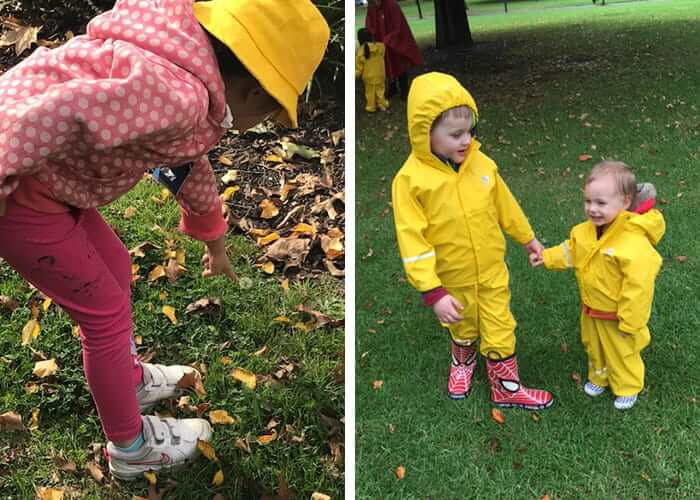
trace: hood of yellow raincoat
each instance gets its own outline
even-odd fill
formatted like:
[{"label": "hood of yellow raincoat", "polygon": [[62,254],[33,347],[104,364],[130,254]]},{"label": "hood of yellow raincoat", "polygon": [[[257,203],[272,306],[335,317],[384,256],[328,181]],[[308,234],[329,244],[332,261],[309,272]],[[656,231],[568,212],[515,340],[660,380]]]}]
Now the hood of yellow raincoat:
[{"label": "hood of yellow raincoat", "polygon": [[478,120],[478,111],[475,101],[469,92],[452,75],[436,72],[431,72],[420,76],[414,79],[409,92],[407,104],[408,126],[409,136],[413,154],[421,160],[431,163],[436,157],[432,154],[430,146],[430,131],[433,123],[438,116],[445,111],[454,107],[465,106],[469,107],[474,114],[474,126]]},{"label": "hood of yellow raincoat", "polygon": [[626,230],[634,232],[646,236],[651,243],[656,246],[662,238],[665,232],[665,222],[661,213],[656,208],[642,214],[633,214],[627,221],[626,226]]},{"label": "hood of yellow raincoat", "polygon": [[383,52],[382,47],[383,44],[375,42],[369,42],[371,43],[367,43],[371,55],[375,55],[381,52]]},{"label": "hood of yellow raincoat", "polygon": [[292,126],[297,127],[297,102],[321,61],[329,40],[330,30],[319,10],[308,0],[213,0],[193,3],[193,12],[198,21],[214,36],[228,47],[268,93],[280,103],[286,112]]}]

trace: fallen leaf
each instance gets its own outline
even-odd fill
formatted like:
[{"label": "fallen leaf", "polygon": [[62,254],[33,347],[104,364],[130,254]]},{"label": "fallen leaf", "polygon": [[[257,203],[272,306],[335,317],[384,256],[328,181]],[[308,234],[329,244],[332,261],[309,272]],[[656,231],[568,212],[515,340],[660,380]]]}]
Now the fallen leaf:
[{"label": "fallen leaf", "polygon": [[345,275],[345,271],[337,268],[333,262],[327,259],[324,259],[324,264],[327,269],[332,276],[337,277],[344,277]]},{"label": "fallen leaf", "polygon": [[231,371],[230,375],[232,378],[241,382],[247,387],[253,391],[256,387],[256,375],[252,372],[242,368],[235,368]]},{"label": "fallen leaf", "polygon": [[273,262],[269,261],[268,261],[261,265],[261,269],[267,274],[273,274],[275,270],[275,266]]},{"label": "fallen leaf", "polygon": [[50,298],[45,298],[43,302],[42,303],[42,310],[45,312],[47,312],[50,307],[52,303],[52,299]]},{"label": "fallen leaf", "polygon": [[319,153],[312,149],[305,146],[301,146],[294,143],[285,141],[281,143],[282,148],[284,155],[284,159],[288,160],[292,158],[294,155],[298,155],[307,160],[319,157]]},{"label": "fallen leaf", "polygon": [[395,473],[395,474],[398,480],[403,480],[405,476],[405,467],[402,465],[400,465],[396,468]]},{"label": "fallen leaf", "polygon": [[167,305],[162,307],[162,313],[170,320],[173,325],[177,325],[177,320],[175,310],[172,306],[167,306]]},{"label": "fallen leaf", "polygon": [[243,438],[237,438],[234,443],[235,447],[245,451],[250,454],[251,452],[250,446],[248,440]]},{"label": "fallen leaf", "polygon": [[[258,238],[256,243],[260,246],[265,246],[275,241],[280,239],[281,237],[277,232],[273,232],[263,237]],[[301,241],[299,240],[293,240],[296,241]]]},{"label": "fallen leaf", "polygon": [[0,414],[0,431],[20,431],[25,429],[22,423],[22,417],[14,412],[11,411]]},{"label": "fallen leaf", "polygon": [[39,336],[41,328],[39,322],[35,319],[30,319],[25,325],[22,330],[21,341],[21,345],[24,346],[28,345],[35,339]]},{"label": "fallen leaf", "polygon": [[95,481],[99,483],[103,481],[104,475],[99,465],[94,461],[89,461],[85,467],[91,475]]},{"label": "fallen leaf", "polygon": [[276,205],[272,201],[268,199],[264,199],[258,206],[262,209],[261,216],[264,219],[270,219],[275,217],[279,214],[279,210]]},{"label": "fallen leaf", "polygon": [[505,417],[503,413],[498,409],[496,408],[492,408],[491,411],[491,418],[496,422],[499,424],[503,424],[505,421]]},{"label": "fallen leaf", "polygon": [[24,389],[27,394],[35,394],[39,392],[40,388],[40,386],[35,383],[31,382],[25,384]]},{"label": "fallen leaf", "polygon": [[221,196],[223,200],[224,201],[228,201],[234,196],[236,192],[240,190],[240,186],[230,186],[225,189]]},{"label": "fallen leaf", "polygon": [[332,238],[326,235],[321,235],[321,246],[326,255],[329,260],[333,260],[344,255],[344,249],[343,244],[340,238]]},{"label": "fallen leaf", "polygon": [[197,443],[197,447],[204,457],[213,462],[218,462],[218,458],[214,449],[212,445],[208,442],[198,439]]},{"label": "fallen leaf", "polygon": [[538,422],[542,419],[541,418],[538,413],[532,413],[531,416],[532,420],[536,422]]},{"label": "fallen leaf", "polygon": [[253,353],[254,356],[258,357],[263,355],[267,350],[267,346],[265,344],[263,347]]},{"label": "fallen leaf", "polygon": [[587,161],[592,159],[592,156],[587,154],[582,154],[578,156],[578,160],[581,161]]},{"label": "fallen leaf", "polygon": [[222,485],[224,481],[224,476],[223,472],[220,468],[215,474],[212,480],[212,485],[217,487]]},{"label": "fallen leaf", "polygon": [[166,276],[170,284],[171,283],[175,283],[183,270],[182,266],[178,263],[176,259],[172,258],[168,260],[168,263],[166,269]]},{"label": "fallen leaf", "polygon": [[61,471],[74,473],[77,472],[77,466],[74,461],[70,461],[60,456],[54,456],[52,459],[54,463]]},{"label": "fallen leaf", "polygon": [[221,307],[221,302],[219,298],[213,297],[207,297],[198,300],[188,305],[185,310],[186,314],[191,314],[197,312],[206,312],[210,311],[217,310]]},{"label": "fallen leaf", "polygon": [[345,138],[345,134],[344,129],[341,129],[331,133],[331,140],[334,146],[337,146],[339,142]]},{"label": "fallen leaf", "polygon": [[676,256],[675,258],[677,262],[682,263],[684,263],[688,261],[688,257],[686,256]]},{"label": "fallen leaf", "polygon": [[55,374],[59,370],[54,358],[48,360],[36,362],[32,373],[40,378],[45,378]]},{"label": "fallen leaf", "polygon": [[157,483],[157,476],[155,472],[152,471],[148,471],[143,473],[145,479],[146,479],[148,483],[152,485],[156,485]]},{"label": "fallen leaf", "polygon": [[233,161],[228,157],[225,155],[223,154],[219,156],[218,161],[222,164],[226,166],[231,166],[233,165]]},{"label": "fallen leaf", "polygon": [[145,251],[150,248],[153,249],[159,249],[160,247],[150,242],[146,241],[129,250],[129,255],[133,258],[145,257]]},{"label": "fallen leaf", "polygon": [[234,418],[230,416],[226,410],[213,410],[208,413],[209,420],[213,424],[228,425],[233,424],[237,422]]},{"label": "fallen leaf", "polygon": [[261,445],[267,445],[277,439],[278,435],[276,431],[274,430],[271,432],[273,433],[261,435],[256,438],[256,441]]},{"label": "fallen leaf", "polygon": [[273,244],[269,246],[263,258],[271,259],[280,262],[284,262],[287,267],[300,267],[308,255],[310,248],[310,240],[306,239],[292,239],[288,238],[282,239],[278,237]]},{"label": "fallen leaf", "polygon": [[135,216],[136,214],[136,208],[132,206],[128,206],[124,211],[123,216],[124,219],[129,219]]},{"label": "fallen leaf", "polygon": [[206,392],[199,372],[193,370],[185,373],[181,378],[176,385],[177,388],[192,389],[201,397],[205,396]]},{"label": "fallen leaf", "polygon": [[341,326],[345,321],[342,319],[334,319],[318,311],[316,311],[302,304],[297,305],[297,310],[307,313],[313,316],[315,321],[315,327],[319,328],[326,325],[333,327]]},{"label": "fallen leaf", "polygon": [[167,275],[164,267],[161,265],[157,265],[149,272],[148,277],[148,281],[151,282],[155,281]]},{"label": "fallen leaf", "polygon": [[372,386],[374,390],[379,390],[383,386],[384,382],[383,380],[375,380],[374,382],[373,380]]},{"label": "fallen leaf", "polygon": [[38,35],[43,26],[36,27],[34,26],[25,26],[7,19],[2,23],[8,29],[0,38],[0,47],[11,45],[15,45],[15,52],[18,57],[21,54],[34,43],[37,43]]},{"label": "fallen leaf", "polygon": [[571,377],[578,387],[581,387],[581,375],[577,372],[572,372]]},{"label": "fallen leaf", "polygon": [[11,312],[19,307],[19,303],[15,300],[9,297],[4,295],[0,295],[0,308],[7,310]]},{"label": "fallen leaf", "polygon": [[323,493],[317,492],[313,492],[311,496],[311,500],[331,500],[330,496]]},{"label": "fallen leaf", "polygon": [[34,408],[33,410],[32,408],[32,413],[29,425],[28,426],[28,430],[33,431],[38,430],[39,426],[40,410],[39,408]]},{"label": "fallen leaf", "polygon": [[221,180],[225,185],[229,184],[233,182],[237,179],[238,175],[238,171],[236,170],[228,170],[224,176],[222,176]]},{"label": "fallen leaf", "polygon": [[36,495],[37,500],[62,500],[64,497],[64,489],[60,488],[38,487]]}]

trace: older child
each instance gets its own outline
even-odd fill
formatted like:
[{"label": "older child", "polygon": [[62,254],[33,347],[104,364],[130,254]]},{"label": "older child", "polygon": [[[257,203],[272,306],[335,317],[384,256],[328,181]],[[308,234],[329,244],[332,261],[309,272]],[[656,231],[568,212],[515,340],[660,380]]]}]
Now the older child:
[{"label": "older child", "polygon": [[616,397],[613,405],[620,410],[630,409],[636,402],[639,392],[643,389],[645,369],[640,352],[650,343],[650,333],[647,325],[651,312],[655,280],[663,261],[655,249],[665,231],[665,222],[660,212],[654,208],[654,192],[649,184],[639,186],[645,189],[638,194],[634,175],[626,164],[618,161],[603,161],[593,168],[585,183],[584,204],[587,221],[571,229],[570,238],[557,247],[546,249],[540,258],[531,255],[530,260],[535,266],[543,263],[547,269],[560,270],[574,268],[579,288],[582,310],[580,318],[581,338],[588,357],[588,380],[583,389],[590,397],[600,396],[609,385]]},{"label": "older child", "polygon": [[518,203],[499,174],[496,164],[480,150],[480,144],[473,136],[478,117],[477,105],[469,92],[451,75],[430,72],[415,79],[408,96],[408,126],[412,152],[393,180],[392,198],[398,242],[408,280],[423,296],[424,303],[432,307],[439,321],[450,329],[452,357],[448,381],[448,396],[454,399],[462,399],[469,395],[477,357],[475,343],[481,339],[480,352],[485,356],[493,403],[502,407],[517,407],[534,410],[550,407],[554,399],[548,391],[527,388],[521,385],[515,354],[515,321],[511,313],[508,270],[504,261],[505,243],[502,229],[527,249],[528,253],[539,253],[542,248]]},{"label": "older child", "polygon": [[356,56],[356,68],[355,72],[356,78],[362,78],[365,89],[366,105],[365,110],[368,112],[373,112],[378,108],[383,111],[387,109],[388,103],[385,97],[385,62],[384,58],[385,50],[385,46],[380,42],[376,42],[372,34],[367,29],[363,28],[358,31],[357,35],[359,46]]},{"label": "older child", "polygon": [[128,251],[96,210],[127,192],[153,167],[172,166],[176,198],[182,209],[181,230],[206,244],[204,276],[219,274],[235,277],[225,251],[226,223],[222,216],[216,180],[206,155],[230,126],[243,130],[284,111],[286,122],[296,126],[298,99],[323,56],[329,33],[327,24],[309,0],[217,0],[192,4],[191,0],[118,0],[114,8],[92,20],[84,34],[53,50],[41,49],[0,77],[0,214],[0,254],[16,271],[60,305],[80,327],[85,374],[107,438],[111,473],[126,480],[142,476],[143,472],[181,463],[197,456],[197,439],[210,440],[211,428],[204,419],[164,419],[140,414],[159,400],[177,395],[176,384],[189,367],[139,364],[129,350],[133,328],[130,291],[130,263]]}]

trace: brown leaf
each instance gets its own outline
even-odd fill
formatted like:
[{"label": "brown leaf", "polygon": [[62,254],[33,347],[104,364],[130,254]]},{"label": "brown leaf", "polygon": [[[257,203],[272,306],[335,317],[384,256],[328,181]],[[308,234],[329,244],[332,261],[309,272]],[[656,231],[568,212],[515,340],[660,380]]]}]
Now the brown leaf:
[{"label": "brown leaf", "polygon": [[91,475],[95,481],[99,483],[103,481],[104,475],[100,466],[94,461],[89,461],[85,467]]},{"label": "brown leaf", "polygon": [[250,454],[251,452],[250,446],[248,440],[243,438],[237,438],[235,441],[234,446]]},{"label": "brown leaf", "polygon": [[7,310],[11,312],[19,307],[19,303],[15,300],[9,297],[4,295],[0,295],[0,308]]},{"label": "brown leaf", "polygon": [[340,257],[344,256],[344,247],[341,238],[332,238],[327,235],[321,235],[320,238],[321,242],[321,246],[326,255],[327,259],[332,260],[336,259]]},{"label": "brown leaf", "polygon": [[316,311],[302,304],[297,305],[297,310],[307,313],[313,316],[316,323],[315,327],[318,328],[328,324],[331,327],[335,327],[340,326],[344,323],[344,319],[334,319],[318,311]]},{"label": "brown leaf", "polygon": [[566,342],[562,342],[560,345],[560,352],[564,353],[568,352],[568,345]]},{"label": "brown leaf", "polygon": [[0,37],[0,47],[11,45],[15,45],[15,50],[17,57],[21,54],[34,43],[37,43],[38,34],[42,27],[26,26],[19,24],[8,19],[6,19],[3,24],[8,30],[3,33],[2,37]]},{"label": "brown leaf", "polygon": [[496,408],[492,408],[491,411],[491,418],[496,422],[499,424],[503,424],[505,421],[505,417],[503,413],[498,409]]},{"label": "brown leaf", "polygon": [[402,465],[400,465],[396,468],[395,473],[395,474],[398,480],[403,480],[405,476],[406,471],[404,466]]},{"label": "brown leaf", "polygon": [[61,500],[64,498],[64,494],[65,490],[62,488],[58,488],[40,487],[37,488],[36,497],[37,500]]},{"label": "brown leaf", "polygon": [[262,209],[260,217],[264,219],[270,219],[275,217],[279,214],[279,210],[272,200],[265,199],[258,205]]},{"label": "brown leaf", "polygon": [[201,375],[196,371],[190,371],[184,374],[176,385],[177,388],[192,389],[201,397],[206,396],[206,390],[205,390],[202,382]]},{"label": "brown leaf", "polygon": [[169,282],[172,283],[176,282],[181,273],[183,269],[178,263],[176,259],[170,258],[168,262],[167,266],[165,270],[166,276]]},{"label": "brown leaf", "polygon": [[536,422],[538,422],[542,419],[541,418],[538,413],[532,413],[531,416],[532,420]]},{"label": "brown leaf", "polygon": [[277,439],[278,435],[276,431],[272,430],[271,434],[266,434],[258,436],[255,440],[261,445],[267,445]]},{"label": "brown leaf", "polygon": [[336,146],[345,138],[345,134],[344,129],[341,129],[331,133],[331,142],[332,142],[334,146]]},{"label": "brown leaf", "polygon": [[123,218],[125,219],[129,219],[135,216],[136,214],[136,208],[132,206],[128,206],[125,210],[123,214]]},{"label": "brown leaf", "polygon": [[682,263],[684,263],[688,261],[688,257],[686,256],[676,256],[675,258],[677,262]]},{"label": "brown leaf", "polygon": [[160,247],[150,242],[146,241],[146,242],[140,244],[130,250],[129,249],[129,253],[132,258],[137,258],[145,256],[145,251],[150,248],[151,249],[159,249]]},{"label": "brown leaf", "polygon": [[571,377],[578,387],[581,387],[581,375],[577,372],[572,372]]},{"label": "brown leaf", "polygon": [[148,277],[148,281],[151,282],[155,281],[167,275],[164,267],[161,265],[157,265],[149,272]]},{"label": "brown leaf", "polygon": [[311,500],[331,500],[330,496],[323,493],[317,492],[313,492],[311,496]]},{"label": "brown leaf", "polygon": [[47,360],[41,361],[36,362],[33,370],[33,374],[40,378],[48,377],[54,375],[58,369],[55,359],[51,359]]},{"label": "brown leaf", "polygon": [[14,412],[11,411],[0,414],[0,431],[14,431],[16,430],[21,431],[25,429],[22,423],[22,417]]},{"label": "brown leaf", "polygon": [[306,258],[309,252],[310,246],[310,240],[297,238],[293,239],[288,238],[280,239],[278,237],[276,241],[269,246],[263,258],[274,260],[280,262],[285,262],[287,267],[300,267],[302,263]]},{"label": "brown leaf", "polygon": [[225,155],[223,154],[219,156],[218,161],[222,164],[226,166],[231,166],[233,165],[233,161],[228,157]]},{"label": "brown leaf", "polygon": [[378,390],[381,389],[384,383],[384,381],[382,380],[375,380],[374,382],[373,380],[372,386],[374,390]]},{"label": "brown leaf", "polygon": [[220,309],[221,305],[221,299],[214,297],[206,297],[189,304],[184,311],[188,314],[203,312],[210,312],[215,311]]},{"label": "brown leaf", "polygon": [[345,271],[337,268],[332,261],[328,260],[329,259],[324,259],[324,264],[326,268],[332,276],[337,277],[344,277],[345,275]]},{"label": "brown leaf", "polygon": [[592,159],[592,156],[588,154],[582,154],[578,156],[578,160],[581,161],[587,161]]}]

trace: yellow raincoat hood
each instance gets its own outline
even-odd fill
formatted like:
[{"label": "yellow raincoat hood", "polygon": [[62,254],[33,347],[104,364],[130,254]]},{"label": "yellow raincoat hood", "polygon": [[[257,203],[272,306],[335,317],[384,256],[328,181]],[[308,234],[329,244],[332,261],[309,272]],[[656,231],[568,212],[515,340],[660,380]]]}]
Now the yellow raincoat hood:
[{"label": "yellow raincoat hood", "polygon": [[413,153],[419,160],[431,163],[438,159],[432,154],[430,146],[430,133],[433,122],[442,113],[451,108],[462,106],[470,107],[474,115],[473,127],[478,122],[478,109],[475,101],[469,92],[453,76],[442,73],[433,72],[419,76],[413,80],[408,96],[407,107],[409,137]]}]

